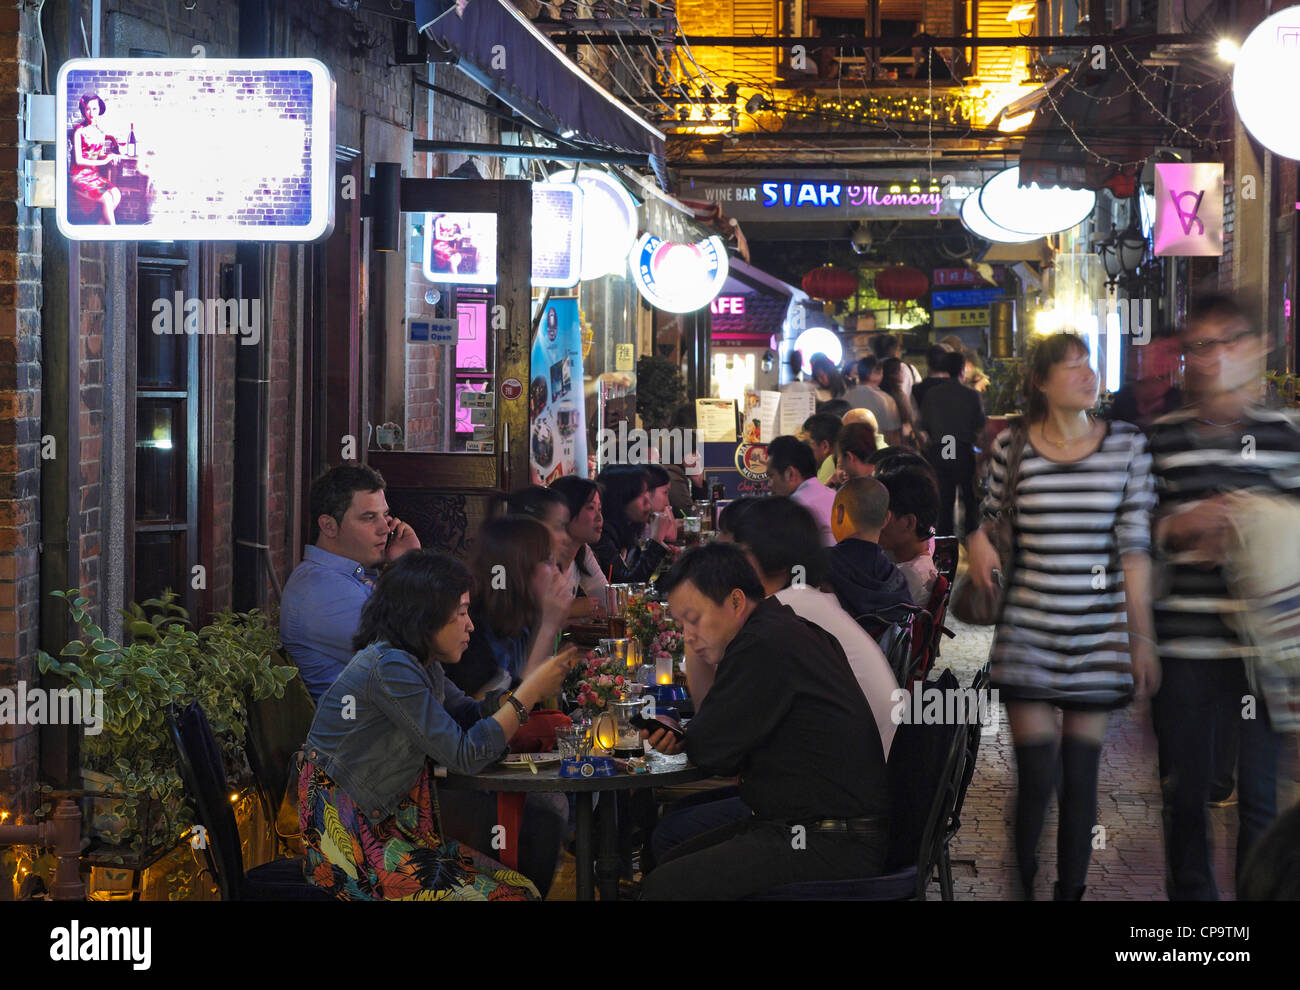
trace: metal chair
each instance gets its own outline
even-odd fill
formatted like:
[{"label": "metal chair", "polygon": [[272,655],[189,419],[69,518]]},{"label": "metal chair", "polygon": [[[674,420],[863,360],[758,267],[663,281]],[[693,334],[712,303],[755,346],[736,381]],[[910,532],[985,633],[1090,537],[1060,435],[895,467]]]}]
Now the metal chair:
[{"label": "metal chair", "polygon": [[[966,761],[953,808],[943,834],[939,865],[941,889],[945,889],[951,894],[953,884],[950,845],[961,826],[960,813],[975,770],[983,726],[977,721],[966,728]],[[973,677],[970,688],[976,698],[987,690],[990,678],[988,662]],[[974,866],[974,860],[965,861]]]},{"label": "metal chair", "polygon": [[304,880],[302,859],[283,859],[259,866],[245,874],[236,820],[230,805],[225,769],[219,744],[199,703],[192,702],[182,710],[170,705],[167,717],[170,732],[177,754],[180,774],[195,807],[199,821],[205,830],[203,850],[223,900],[299,901],[307,900],[332,900],[332,895]]}]

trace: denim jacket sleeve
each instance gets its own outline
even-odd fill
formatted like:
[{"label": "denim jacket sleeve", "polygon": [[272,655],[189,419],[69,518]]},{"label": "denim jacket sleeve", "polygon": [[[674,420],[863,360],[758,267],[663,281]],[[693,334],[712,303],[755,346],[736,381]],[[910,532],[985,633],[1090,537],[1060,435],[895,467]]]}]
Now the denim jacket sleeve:
[{"label": "denim jacket sleeve", "polygon": [[443,707],[462,728],[468,730],[479,721],[488,718],[499,709],[501,696],[505,692],[498,690],[489,692],[481,703],[466,694],[448,678],[444,677],[445,689]]},{"label": "denim jacket sleeve", "polygon": [[[372,697],[390,721],[431,759],[457,773],[469,775],[480,771],[503,753],[507,742],[503,728],[494,718],[481,718],[465,730],[431,692],[428,678],[409,656],[394,650],[382,658],[372,669]],[[448,700],[457,695],[456,707],[464,716],[466,703],[474,703],[453,687]]]}]

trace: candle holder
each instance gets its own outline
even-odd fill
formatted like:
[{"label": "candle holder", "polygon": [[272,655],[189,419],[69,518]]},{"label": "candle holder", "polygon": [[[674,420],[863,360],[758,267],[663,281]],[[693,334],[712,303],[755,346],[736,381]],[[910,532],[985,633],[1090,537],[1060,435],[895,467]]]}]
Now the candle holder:
[{"label": "candle holder", "polygon": [[655,667],[655,683],[659,685],[672,685],[674,678],[674,667],[671,655],[662,655],[656,658]]}]

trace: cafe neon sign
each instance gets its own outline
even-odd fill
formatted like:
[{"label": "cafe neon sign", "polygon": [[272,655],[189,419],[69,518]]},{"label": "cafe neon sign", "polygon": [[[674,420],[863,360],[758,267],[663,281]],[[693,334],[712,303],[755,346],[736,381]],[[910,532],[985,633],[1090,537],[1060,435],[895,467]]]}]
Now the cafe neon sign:
[{"label": "cafe neon sign", "polygon": [[642,296],[657,309],[675,313],[693,312],[707,306],[719,293],[727,280],[729,265],[724,242],[716,235],[694,243],[666,241],[647,232],[641,236],[633,247],[628,258],[633,280]]}]

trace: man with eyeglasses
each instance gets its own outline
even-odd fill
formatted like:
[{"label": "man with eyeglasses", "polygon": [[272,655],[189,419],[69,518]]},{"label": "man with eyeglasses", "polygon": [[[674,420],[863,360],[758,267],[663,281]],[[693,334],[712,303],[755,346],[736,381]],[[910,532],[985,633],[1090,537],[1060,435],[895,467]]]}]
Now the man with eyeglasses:
[{"label": "man with eyeglasses", "polygon": [[1154,536],[1168,573],[1154,604],[1155,629],[1163,675],[1161,688],[1153,700],[1153,718],[1159,743],[1165,807],[1168,896],[1174,900],[1217,900],[1206,812],[1214,769],[1216,713],[1231,705],[1240,719],[1238,766],[1239,823],[1236,863],[1239,878],[1248,853],[1276,815],[1277,762],[1284,736],[1271,727],[1264,698],[1253,688],[1250,667],[1259,650],[1237,632],[1232,621],[1243,605],[1229,593],[1224,567],[1235,551],[1234,513],[1242,511],[1232,494],[1246,491],[1300,498],[1300,421],[1293,410],[1270,410],[1261,404],[1266,343],[1236,300],[1214,295],[1194,302],[1180,337],[1185,363],[1185,387],[1189,405],[1154,422],[1149,445],[1160,498]]}]

